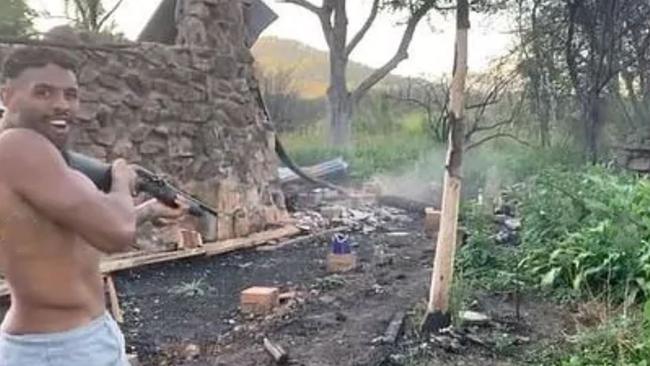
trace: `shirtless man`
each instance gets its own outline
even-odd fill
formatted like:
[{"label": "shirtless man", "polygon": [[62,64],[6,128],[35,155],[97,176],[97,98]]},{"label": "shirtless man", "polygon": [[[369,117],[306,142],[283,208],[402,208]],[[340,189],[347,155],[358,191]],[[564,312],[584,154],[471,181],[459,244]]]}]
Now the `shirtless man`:
[{"label": "shirtless man", "polygon": [[170,209],[154,200],[135,206],[132,194],[135,176],[133,169],[123,160],[117,160],[112,164],[113,189],[107,194],[96,189],[93,183],[79,172],[69,169],[60,152],[66,146],[69,124],[74,119],[79,107],[75,60],[62,50],[34,47],[16,49],[7,59],[3,69],[4,86],[0,95],[6,110],[0,124],[0,268],[11,290],[11,305],[0,328],[0,366],[127,366],[124,338],[117,325],[106,312],[102,278],[99,267],[101,253],[113,253],[128,250],[135,242],[136,225],[146,220],[161,218],[176,219],[186,213],[187,205],[180,202],[180,209]]}]

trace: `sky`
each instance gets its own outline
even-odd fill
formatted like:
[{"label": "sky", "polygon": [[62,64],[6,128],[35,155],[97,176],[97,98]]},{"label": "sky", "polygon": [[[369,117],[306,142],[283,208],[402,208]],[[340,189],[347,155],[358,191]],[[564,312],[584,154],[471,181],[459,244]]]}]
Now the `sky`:
[{"label": "sky", "polygon": [[[451,73],[453,56],[454,34],[454,20],[435,16],[425,21],[421,22],[417,29],[409,49],[409,58],[401,63],[393,72],[394,74],[425,77],[434,77]],[[512,40],[507,33],[510,24],[504,20],[472,14],[469,38],[469,71],[480,71],[488,67],[491,60],[505,53]],[[318,49],[327,50],[321,28],[315,15],[296,5],[283,3],[277,0],[264,0],[280,17],[263,32],[262,36],[269,36],[297,40]],[[398,46],[404,27],[396,23],[403,18],[393,15],[382,16],[381,13],[366,36],[351,55],[352,60],[374,67],[379,67],[391,58]],[[114,16],[118,29],[131,39],[135,39],[159,4],[160,0],[125,0]],[[39,30],[44,31],[53,26],[66,23],[62,6],[63,0],[28,0],[29,4],[39,11],[47,11],[51,17],[39,19],[36,25]],[[349,40],[361,26],[369,12],[373,0],[348,0]],[[104,0],[107,8],[117,0]],[[320,0],[311,0],[312,3],[319,5]]]}]

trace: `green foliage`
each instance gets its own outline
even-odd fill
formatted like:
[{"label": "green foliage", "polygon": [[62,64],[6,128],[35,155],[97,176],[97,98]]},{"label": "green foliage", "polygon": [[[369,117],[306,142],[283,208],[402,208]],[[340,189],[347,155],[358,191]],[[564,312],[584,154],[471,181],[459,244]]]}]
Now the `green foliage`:
[{"label": "green foliage", "polygon": [[594,168],[581,171],[548,170],[533,179],[522,197],[522,212],[524,219],[522,239],[527,253],[520,264],[521,270],[529,274],[537,285],[569,293],[571,297],[606,296],[613,301],[644,299],[649,296],[650,263],[650,183],[625,175],[616,175],[604,168]]},{"label": "green foliage", "polygon": [[342,156],[350,165],[350,174],[353,179],[365,179],[377,173],[398,170],[402,168],[409,168],[433,147],[431,143],[425,136],[414,135],[401,132],[396,132],[389,134],[356,134],[353,148],[335,148],[324,144],[325,135],[323,130],[314,129],[311,133],[299,133],[282,135],[281,139],[288,151],[290,156],[300,165],[311,165]]},{"label": "green foliage", "polygon": [[545,170],[552,168],[565,169],[580,168],[583,163],[581,150],[573,145],[564,144],[560,144],[547,148],[536,148],[524,147],[517,145],[504,145],[501,143],[503,155],[507,156],[507,166],[514,182],[518,182],[528,178],[539,174]]},{"label": "green foliage", "polygon": [[24,37],[34,33],[33,25],[33,21],[36,15],[33,9],[28,6],[25,0],[2,0],[0,7],[0,35],[14,37]]},{"label": "green foliage", "polygon": [[574,337],[574,341],[561,353],[548,357],[543,361],[543,365],[564,366],[648,366],[650,362],[650,301],[645,306],[645,311],[635,311],[632,315],[615,317],[596,327],[581,331]]},{"label": "green foliage", "polygon": [[516,264],[519,260],[520,252],[517,248],[496,245],[492,236],[495,232],[494,222],[490,213],[486,211],[484,207],[473,202],[462,205],[462,225],[466,229],[468,238],[466,243],[458,250],[456,269],[463,274],[464,280],[471,281],[475,287],[496,291],[513,290],[521,286],[521,281]]}]

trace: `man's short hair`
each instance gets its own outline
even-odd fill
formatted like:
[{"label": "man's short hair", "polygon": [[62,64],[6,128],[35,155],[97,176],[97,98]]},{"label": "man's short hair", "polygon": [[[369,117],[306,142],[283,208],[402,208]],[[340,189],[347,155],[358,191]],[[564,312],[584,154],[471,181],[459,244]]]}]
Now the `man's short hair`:
[{"label": "man's short hair", "polygon": [[78,61],[68,52],[60,48],[39,46],[24,46],[16,49],[7,56],[3,65],[2,74],[4,80],[13,79],[17,78],[23,71],[29,68],[39,68],[47,66],[49,64],[53,64],[77,74],[78,70]]}]

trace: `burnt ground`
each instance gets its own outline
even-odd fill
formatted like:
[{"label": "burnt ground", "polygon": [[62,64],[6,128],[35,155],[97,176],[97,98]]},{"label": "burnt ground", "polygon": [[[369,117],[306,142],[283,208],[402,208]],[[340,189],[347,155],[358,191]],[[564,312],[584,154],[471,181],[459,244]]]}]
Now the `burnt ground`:
[{"label": "burnt ground", "polygon": [[[488,325],[459,328],[466,336],[435,341],[418,337],[414,331],[428,293],[433,255],[432,242],[421,234],[422,221],[415,217],[412,222],[393,225],[369,234],[351,233],[361,266],[352,273],[331,275],[326,272],[324,260],[329,250],[327,240],[314,240],[269,250],[252,250],[211,258],[200,258],[152,266],[120,273],[116,283],[126,320],[123,329],[131,352],[138,353],[142,365],[229,365],[246,366],[275,364],[262,346],[264,336],[284,347],[290,354],[291,364],[310,366],[413,365],[524,365],[525,355],[534,353],[547,343],[558,341],[567,323],[562,309],[538,299],[526,298],[521,303],[521,319],[515,319],[515,307],[511,297],[493,294],[474,294],[474,308],[492,316],[494,320]],[[282,291],[295,291],[299,294],[266,317],[245,316],[238,311],[240,290],[257,285],[279,286]],[[405,334],[396,345],[385,345],[377,341],[397,311],[408,311]],[[411,361],[419,358],[429,360],[422,363]]]},{"label": "burnt ground", "polygon": [[[137,353],[142,365],[221,365],[246,366],[275,364],[262,346],[264,336],[283,347],[290,353],[290,364],[310,366],[467,365],[523,365],[525,358],[550,344],[560,343],[567,324],[567,311],[541,299],[525,298],[521,304],[521,319],[515,319],[515,307],[511,297],[495,294],[472,294],[473,309],[489,314],[494,320],[487,325],[457,328],[461,335],[439,337],[435,339],[419,337],[415,331],[428,294],[433,256],[433,241],[423,236],[421,218],[412,216],[412,221],[380,225],[375,233],[350,232],[360,263],[359,268],[351,273],[330,276],[325,269],[325,258],[329,248],[326,238],[272,248],[265,247],[209,258],[194,258],[159,264],[122,272],[114,276],[125,321],[122,325],[130,352]],[[245,287],[276,285],[283,291],[296,291],[298,296],[285,302],[267,317],[250,317],[239,312],[239,294]],[[406,311],[405,332],[396,345],[377,343],[397,311]]]}]

